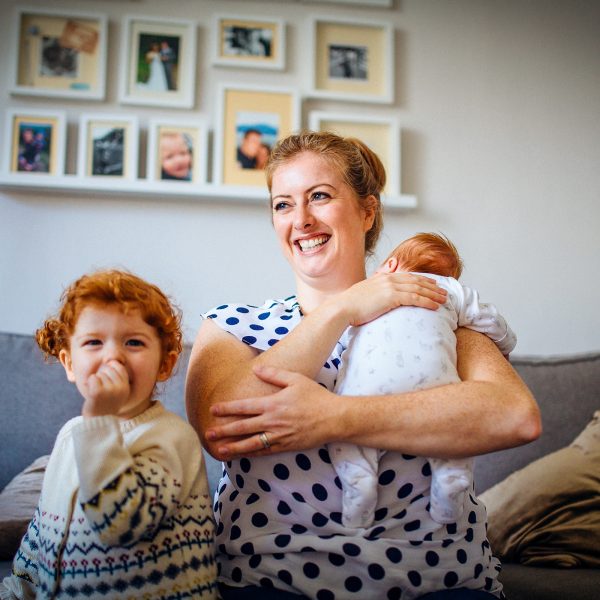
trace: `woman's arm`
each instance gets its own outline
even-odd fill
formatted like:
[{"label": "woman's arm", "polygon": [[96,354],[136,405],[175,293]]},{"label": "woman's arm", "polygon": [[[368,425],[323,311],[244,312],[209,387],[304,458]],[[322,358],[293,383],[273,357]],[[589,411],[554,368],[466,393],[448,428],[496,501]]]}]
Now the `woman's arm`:
[{"label": "woman's arm", "polygon": [[[280,391],[267,397],[253,398],[214,406],[212,412],[221,416],[238,416],[238,420],[210,430],[207,437],[216,443],[217,456],[227,457],[259,451],[262,447],[255,434],[265,430],[273,447],[267,452],[299,450],[338,440],[416,455],[448,458],[470,456],[520,445],[535,440],[541,433],[541,424],[539,410],[533,396],[513,369],[487,337],[472,331],[458,329],[458,369],[462,382],[419,391],[387,396],[337,396],[299,374],[267,368],[256,372],[262,379],[281,387]],[[221,440],[227,436],[244,436],[233,442]]]},{"label": "woman's arm", "polygon": [[346,327],[366,322],[398,306],[409,305],[435,309],[445,301],[445,293],[432,279],[405,273],[392,274],[380,274],[358,283],[347,290],[330,298],[302,319],[301,323],[269,350],[259,353],[220,328],[208,319],[203,323],[196,339],[189,362],[186,385],[186,402],[188,418],[200,435],[204,445],[210,453],[216,456],[212,441],[205,436],[205,429],[224,424],[227,420],[209,411],[214,403],[267,395],[275,392],[278,388],[258,378],[253,371],[255,366],[266,366],[290,370],[312,379],[317,375]]}]

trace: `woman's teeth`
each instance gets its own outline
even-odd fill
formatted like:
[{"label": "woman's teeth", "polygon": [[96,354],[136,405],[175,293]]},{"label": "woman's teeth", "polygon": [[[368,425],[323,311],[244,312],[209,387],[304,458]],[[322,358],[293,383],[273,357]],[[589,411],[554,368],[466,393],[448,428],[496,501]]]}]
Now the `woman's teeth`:
[{"label": "woman's teeth", "polygon": [[328,236],[322,236],[309,239],[298,240],[298,244],[303,252],[314,248],[323,244],[327,242],[329,238]]}]

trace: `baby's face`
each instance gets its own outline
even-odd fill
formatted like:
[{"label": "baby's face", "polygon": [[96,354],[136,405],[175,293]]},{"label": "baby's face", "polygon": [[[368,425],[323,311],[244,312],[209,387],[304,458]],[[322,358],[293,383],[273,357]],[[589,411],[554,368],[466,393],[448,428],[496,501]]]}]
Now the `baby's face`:
[{"label": "baby's face", "polygon": [[162,168],[168,175],[181,179],[189,178],[189,172],[192,166],[192,156],[187,145],[182,136],[164,136],[161,140],[160,147]]}]

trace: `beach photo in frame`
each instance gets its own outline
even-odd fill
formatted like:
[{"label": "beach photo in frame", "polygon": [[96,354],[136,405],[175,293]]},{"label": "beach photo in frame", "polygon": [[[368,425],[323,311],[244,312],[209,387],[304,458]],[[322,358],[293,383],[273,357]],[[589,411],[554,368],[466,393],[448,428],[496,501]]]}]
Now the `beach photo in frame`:
[{"label": "beach photo in frame", "polygon": [[267,69],[284,69],[286,44],[285,37],[285,22],[281,19],[250,17],[234,17],[222,15],[215,15],[213,22],[213,65]]},{"label": "beach photo in frame", "polygon": [[310,111],[309,116],[309,128],[318,131],[330,131],[345,137],[354,137],[359,139],[372,149],[380,158],[386,170],[387,179],[384,191],[385,196],[395,197],[401,195],[401,157],[400,153],[401,133],[399,122],[395,117],[375,116],[368,116],[363,114],[322,111]]},{"label": "beach photo in frame", "polygon": [[98,100],[102,100],[105,94],[107,27],[107,16],[73,11],[18,7],[16,11],[13,30],[14,40],[12,44],[14,51],[10,91],[13,94]]},{"label": "beach photo in frame", "polygon": [[218,91],[219,112],[215,137],[215,180],[216,184],[266,187],[263,169],[272,147],[279,140],[296,131],[300,123],[300,101],[296,91],[288,88],[256,88],[221,84]]},{"label": "beach photo in frame", "polygon": [[205,184],[208,160],[208,129],[205,122],[188,119],[166,119],[157,118],[149,120],[148,133],[147,176],[148,181],[162,181],[182,183]]},{"label": "beach photo in frame", "polygon": [[322,17],[312,17],[309,22],[309,31],[310,46],[313,50],[310,66],[311,78],[308,95],[314,97],[363,102],[392,103],[394,98],[394,72],[393,29],[389,24],[346,19],[342,20]]},{"label": "beach photo in frame", "polygon": [[118,179],[132,181],[137,178],[138,144],[138,121],[136,116],[116,114],[84,114],[80,116],[77,172],[78,176],[87,178]]},{"label": "beach photo in frame", "polygon": [[126,16],[123,21],[120,94],[119,99],[121,103],[178,108],[191,108],[194,103],[196,57],[196,25],[194,21],[132,16]]},{"label": "beach photo in frame", "polygon": [[64,176],[66,120],[65,113],[61,111],[49,111],[30,109],[13,109],[7,111],[5,135],[6,144],[5,151],[4,171],[8,173],[16,173],[33,176]]}]

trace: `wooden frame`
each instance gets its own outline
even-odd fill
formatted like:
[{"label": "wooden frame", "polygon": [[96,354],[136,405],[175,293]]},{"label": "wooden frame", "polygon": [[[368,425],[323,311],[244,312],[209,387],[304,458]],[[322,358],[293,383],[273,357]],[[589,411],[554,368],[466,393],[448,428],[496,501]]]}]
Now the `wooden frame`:
[{"label": "wooden frame", "polygon": [[6,143],[5,159],[3,168],[6,173],[18,173],[34,177],[55,176],[64,175],[66,119],[64,111],[47,111],[31,109],[12,109],[7,111],[5,135]]},{"label": "wooden frame", "polygon": [[176,20],[135,16],[124,17],[122,37],[120,103],[156,106],[174,108],[191,108],[194,104],[196,60],[196,23],[189,20]]},{"label": "wooden frame", "polygon": [[285,68],[286,41],[284,20],[280,19],[252,17],[232,17],[228,15],[215,15],[213,22],[213,58],[212,63],[216,65],[248,68],[271,69],[277,69],[281,70]]},{"label": "wooden frame", "polygon": [[12,67],[10,93],[15,94],[37,96],[62,97],[92,100],[103,100],[105,95],[107,27],[107,16],[66,10],[19,7],[15,13],[13,49],[15,49]]},{"label": "wooden frame", "polygon": [[394,75],[393,28],[387,23],[350,19],[344,19],[321,17],[312,17],[310,21],[309,39],[313,54],[310,64],[311,76],[308,96],[350,101],[386,103],[392,103],[394,99]]},{"label": "wooden frame", "polygon": [[208,148],[208,128],[204,121],[156,118],[149,121],[148,136],[147,171],[146,176],[149,181],[166,181],[178,184],[205,184],[207,180]]},{"label": "wooden frame", "polygon": [[[261,150],[297,130],[300,123],[300,101],[296,91],[288,88],[264,87],[260,88],[245,86],[223,84],[219,87],[217,104],[219,111],[216,133],[215,164],[215,183],[220,184],[265,187],[265,181],[261,166]],[[246,156],[244,146],[250,144],[254,147],[248,152],[254,156]]]},{"label": "wooden frame", "polygon": [[355,137],[366,143],[380,158],[386,170],[387,180],[384,195],[392,197],[401,195],[401,157],[400,153],[401,131],[399,122],[395,117],[371,116],[356,113],[348,114],[339,112],[313,111],[309,113],[309,128],[318,131],[331,131],[346,137]]},{"label": "wooden frame", "polygon": [[78,164],[77,173],[79,177],[106,179],[120,179],[130,181],[137,179],[138,146],[139,142],[138,133],[139,129],[137,117],[119,114],[84,114],[80,116],[79,129]]}]

